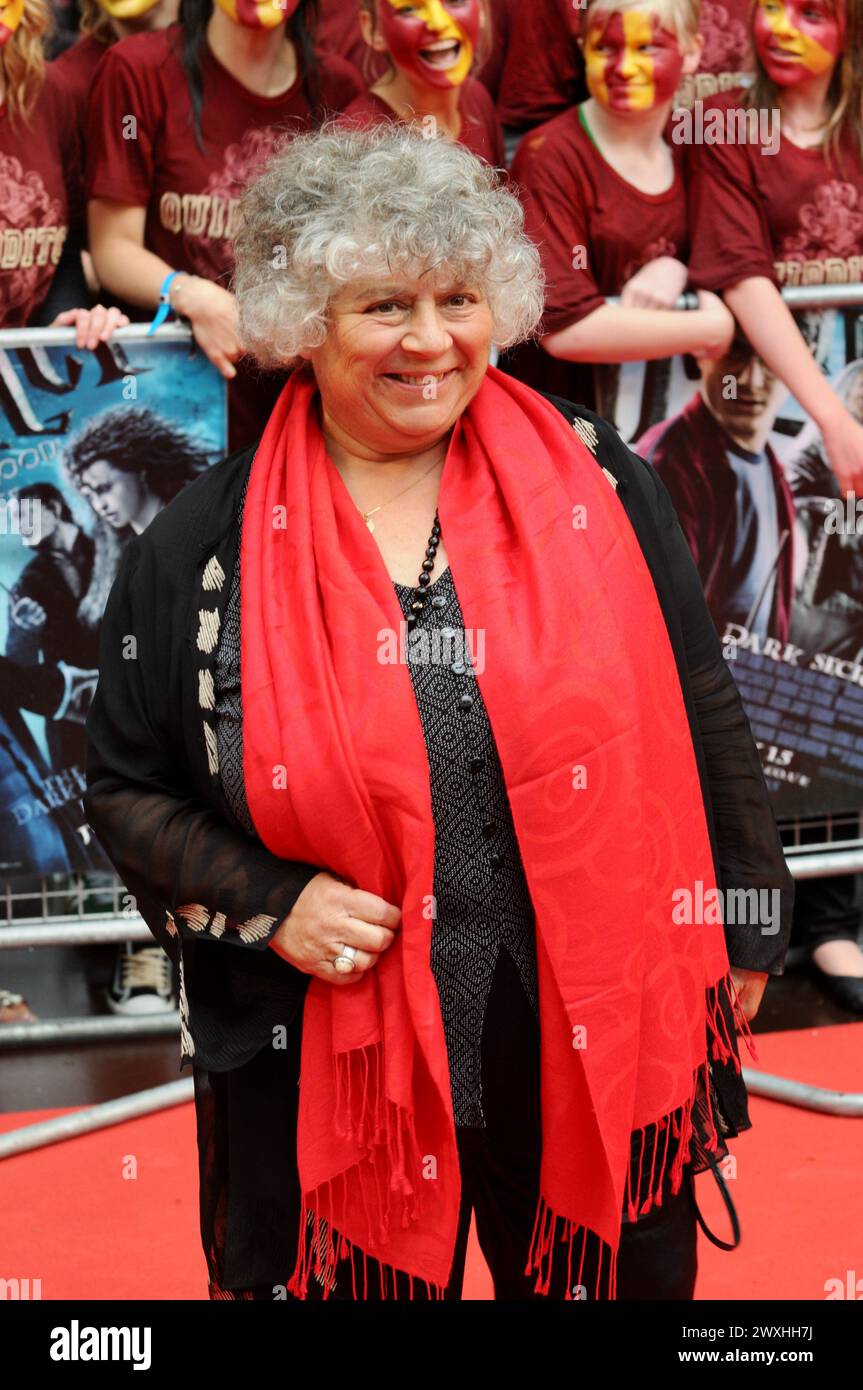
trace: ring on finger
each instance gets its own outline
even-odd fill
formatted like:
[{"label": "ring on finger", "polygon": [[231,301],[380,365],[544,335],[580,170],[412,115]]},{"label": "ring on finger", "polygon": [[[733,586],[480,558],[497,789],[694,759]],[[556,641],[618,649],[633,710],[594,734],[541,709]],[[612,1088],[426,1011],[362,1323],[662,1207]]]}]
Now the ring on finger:
[{"label": "ring on finger", "polygon": [[357,951],[354,947],[347,945],[343,945],[339,954],[332,961],[335,970],[339,973],[352,973],[356,968],[356,957]]}]

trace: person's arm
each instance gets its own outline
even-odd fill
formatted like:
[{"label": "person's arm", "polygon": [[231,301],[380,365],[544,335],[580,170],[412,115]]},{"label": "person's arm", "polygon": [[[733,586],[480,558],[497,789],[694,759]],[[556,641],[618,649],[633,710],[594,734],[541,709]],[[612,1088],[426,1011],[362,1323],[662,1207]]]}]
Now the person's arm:
[{"label": "person's arm", "polygon": [[684,311],[603,304],[584,317],[562,329],[543,336],[539,341],[550,356],[564,360],[592,362],[620,362],[659,359],[683,353],[714,359],[727,352],[733,337],[733,318],[716,295],[698,291],[698,310]]},{"label": "person's arm", "polygon": [[[99,64],[88,111],[86,172],[88,241],[95,274],[104,290],[145,311],[142,318],[151,318],[157,307],[162,284],[169,273],[180,268],[169,264],[146,247],[146,221],[159,155],[155,134],[160,127],[159,103],[164,99],[154,88],[151,74],[137,71],[127,56],[122,43],[109,49]],[[236,376],[235,360],[241,355],[235,297],[226,288],[204,278],[184,271],[171,284],[169,294],[172,308],[191,323],[193,335],[204,353],[227,380]],[[131,113],[135,113],[134,138],[127,138]]]},{"label": "person's arm", "polygon": [[[87,790],[83,799],[89,822],[158,942],[176,959],[178,935],[225,942],[236,948],[264,950],[308,883],[322,870],[317,866],[282,859],[232,826],[194,794],[180,740],[171,736],[170,723],[180,717],[170,702],[178,699],[178,681],[169,674],[180,654],[165,649],[171,633],[150,609],[157,593],[167,615],[173,598],[156,580],[139,584],[142,536],[128,543],[108,600],[100,637],[100,676],[87,721]],[[296,968],[284,960],[285,971]]]},{"label": "person's arm", "polygon": [[809,416],[818,424],[829,460],[843,493],[852,492],[863,496],[863,428],[850,414],[815,361],[776,285],[766,276],[752,276],[739,281],[725,290],[725,301],[742,328],[749,342],[767,366],[786,386]]}]

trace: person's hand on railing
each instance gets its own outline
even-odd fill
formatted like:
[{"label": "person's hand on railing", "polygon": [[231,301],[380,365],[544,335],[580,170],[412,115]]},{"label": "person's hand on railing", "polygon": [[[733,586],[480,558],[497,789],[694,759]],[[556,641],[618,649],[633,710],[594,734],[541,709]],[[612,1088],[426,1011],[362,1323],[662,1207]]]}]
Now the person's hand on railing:
[{"label": "person's hand on railing", "polygon": [[62,311],[52,321],[51,327],[74,327],[76,331],[76,348],[95,350],[101,342],[107,341],[115,329],[128,325],[130,321],[129,317],[115,306],[106,307],[100,303],[90,309],[78,308]]},{"label": "person's hand on railing", "polygon": [[[270,939],[269,946],[296,968],[334,985],[357,983],[377,964],[383,952],[391,946],[401,919],[401,910],[375,894],[354,888],[325,871],[313,877],[299,895],[293,908]],[[333,962],[344,946],[355,947],[354,971],[342,974],[335,970]]]},{"label": "person's hand on railing", "polygon": [[620,294],[620,304],[625,307],[664,309],[674,308],[688,281],[688,269],[682,262],[668,255],[654,258],[641,267],[624,285]]}]

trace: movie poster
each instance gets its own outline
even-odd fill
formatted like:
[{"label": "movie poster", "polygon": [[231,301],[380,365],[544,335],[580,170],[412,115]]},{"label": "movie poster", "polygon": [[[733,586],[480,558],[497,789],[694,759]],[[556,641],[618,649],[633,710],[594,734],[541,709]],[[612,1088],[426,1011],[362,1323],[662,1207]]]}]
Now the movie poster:
[{"label": "movie poster", "polygon": [[81,798],[85,789],[86,717],[97,679],[99,631],[107,598],[124,548],[190,480],[226,453],[226,393],[223,379],[183,329],[172,326],[147,339],[143,328],[133,324],[94,352],[75,349],[73,330],[21,330],[0,332],[0,759],[0,877],[112,869],[86,824]]},{"label": "movie poster", "polygon": [[[725,357],[712,363],[685,358],[599,369],[599,412],[614,422],[627,444],[656,468],[671,495],[702,579],[709,606],[747,710],[779,819],[858,810],[863,794],[863,517],[855,519],[855,498],[842,499],[818,430],[740,336]],[[794,313],[813,355],[848,408],[863,423],[863,308]]]}]

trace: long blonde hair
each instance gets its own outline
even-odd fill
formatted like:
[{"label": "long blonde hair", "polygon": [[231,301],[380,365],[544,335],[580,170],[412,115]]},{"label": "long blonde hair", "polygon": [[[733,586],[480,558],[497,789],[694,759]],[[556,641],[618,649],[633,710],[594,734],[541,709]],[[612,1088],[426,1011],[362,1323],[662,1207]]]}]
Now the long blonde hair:
[{"label": "long blonde hair", "polygon": [[[825,129],[822,148],[841,168],[843,146],[850,145],[863,160],[863,0],[844,0],[846,14],[846,30],[844,48],[834,70],[828,95],[832,111]],[[779,107],[780,90],[767,75],[755,51],[755,78],[744,97],[746,106],[761,109],[775,109]],[[832,16],[842,8],[843,0],[828,0]],[[757,1],[753,0],[752,15]]]},{"label": "long blonde hair", "polygon": [[45,78],[44,42],[47,33],[53,29],[53,16],[48,0],[26,0],[19,26],[0,50],[5,86],[5,103],[11,120],[26,119],[39,94]]}]

